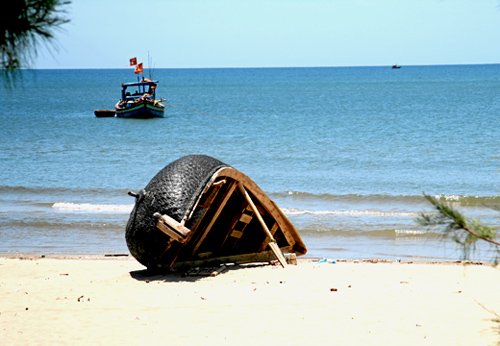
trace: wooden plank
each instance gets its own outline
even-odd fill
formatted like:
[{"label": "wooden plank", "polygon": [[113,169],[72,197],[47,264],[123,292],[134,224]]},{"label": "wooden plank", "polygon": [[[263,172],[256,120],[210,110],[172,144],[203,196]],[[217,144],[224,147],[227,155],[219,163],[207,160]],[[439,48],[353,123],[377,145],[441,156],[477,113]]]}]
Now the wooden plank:
[{"label": "wooden plank", "polygon": [[222,202],[221,202],[214,215],[196,243],[191,252],[191,256],[189,257],[193,257],[210,231],[226,204],[229,199],[234,191],[236,187],[236,183],[232,183],[225,195]]},{"label": "wooden plank", "polygon": [[[177,269],[180,268],[189,268],[194,267],[213,266],[228,263],[241,264],[245,263],[264,262],[273,262],[276,258],[272,251],[268,250],[267,251],[256,253],[245,254],[226,256],[193,261],[176,262],[172,267]],[[164,265],[160,265],[156,268],[161,269],[169,269],[169,266]]]},{"label": "wooden plank", "polygon": [[[270,240],[268,236],[261,245],[259,249],[259,251],[263,251],[266,247]],[[279,226],[278,223],[274,223],[271,229],[270,228],[270,232],[274,237],[274,235],[278,229]]]},{"label": "wooden plank", "polygon": [[223,181],[217,182],[210,186],[209,190],[211,190],[209,195],[207,195],[204,199],[198,206],[198,208],[205,209],[205,208],[209,208],[222,186],[225,181],[224,179]]},{"label": "wooden plank", "polygon": [[268,244],[284,269],[287,266],[286,261],[273,236],[270,232],[262,217],[257,208],[253,202],[251,198],[241,182],[238,182],[238,187],[243,194],[247,201],[251,206],[257,218],[261,224],[263,229],[267,235],[270,239]]},{"label": "wooden plank", "polygon": [[243,231],[234,230],[230,233],[230,237],[234,238],[239,239],[243,236]]},{"label": "wooden plank", "polygon": [[156,226],[159,229],[164,233],[174,240],[180,242],[180,243],[184,243],[186,240],[186,238],[185,238],[173,231],[172,230],[172,229],[159,220]]},{"label": "wooden plank", "polygon": [[[287,240],[288,244],[293,244],[293,251],[304,255],[307,251],[306,247],[298,233],[292,225],[290,230],[281,228],[282,232]],[[283,213],[273,201],[271,202],[275,208],[276,213],[275,218],[278,223],[283,224],[287,224],[287,223],[291,224],[287,218]]]},{"label": "wooden plank", "polygon": [[191,232],[191,230],[185,227],[183,222],[179,223],[174,219],[167,215],[163,215],[159,213],[155,213],[154,216],[158,218],[156,226],[159,229],[167,235],[172,239],[181,243],[185,243],[187,240]]},{"label": "wooden plank", "polygon": [[[248,225],[245,223],[240,223],[240,219],[243,214],[249,211],[245,207],[246,203],[243,199],[240,209],[242,209],[238,217],[238,212],[230,223],[229,227],[227,229],[226,235],[224,239],[218,248],[218,252],[225,250],[233,249],[239,239],[242,237],[244,228]],[[242,229],[235,227],[239,226],[243,225]],[[229,244],[227,243],[229,239]]]},{"label": "wooden plank", "polygon": [[244,213],[244,215],[243,213],[239,219],[239,221],[243,222],[247,224],[248,224],[252,221],[253,217],[254,216],[250,215]]},{"label": "wooden plank", "polygon": [[289,253],[285,254],[285,256],[286,259],[288,264],[291,265],[297,265],[297,255],[294,253]]}]

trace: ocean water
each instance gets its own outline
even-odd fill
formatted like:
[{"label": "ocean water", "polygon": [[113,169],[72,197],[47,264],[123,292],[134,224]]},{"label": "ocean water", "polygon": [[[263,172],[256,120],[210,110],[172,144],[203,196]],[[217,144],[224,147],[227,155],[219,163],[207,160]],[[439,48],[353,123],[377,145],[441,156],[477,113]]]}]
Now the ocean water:
[{"label": "ocean water", "polygon": [[[13,90],[1,90],[3,101],[0,114],[0,253],[67,254],[106,254],[129,253],[124,238],[125,227],[134,201],[126,192],[141,190],[161,168],[184,155],[205,154],[221,160],[248,175],[274,200],[296,227],[308,248],[308,257],[449,260],[460,259],[461,253],[452,241],[442,239],[438,230],[425,230],[414,221],[420,212],[431,210],[421,194],[440,195],[468,215],[494,226],[499,226],[500,190],[500,65],[463,65],[459,66],[403,66],[399,71],[386,67],[221,69],[154,69],[151,76],[159,81],[157,95],[166,99],[165,118],[144,120],[94,117],[93,109],[112,109],[120,96],[120,83],[136,80],[132,70],[47,70],[25,71]],[[491,259],[492,249],[481,245],[474,259]]]}]

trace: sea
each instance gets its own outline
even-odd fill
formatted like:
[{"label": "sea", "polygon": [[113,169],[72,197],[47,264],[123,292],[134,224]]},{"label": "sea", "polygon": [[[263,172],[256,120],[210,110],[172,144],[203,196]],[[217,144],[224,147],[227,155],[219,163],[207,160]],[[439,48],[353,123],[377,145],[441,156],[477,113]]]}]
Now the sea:
[{"label": "sea", "polygon": [[[419,214],[433,211],[423,194],[439,197],[469,217],[492,227],[499,227],[500,189],[500,64],[485,65],[403,66],[394,70],[388,66],[366,67],[266,68],[146,69],[144,76],[159,81],[156,95],[165,99],[165,117],[152,119],[96,118],[94,109],[113,109],[120,96],[121,83],[137,81],[133,69],[77,69],[23,70],[12,87],[0,89],[3,100],[0,113],[0,255],[64,256],[129,255],[125,239],[125,228],[135,200],[126,193],[143,189],[157,172],[169,163],[186,155],[201,154],[212,156],[245,173],[276,203],[296,228],[307,247],[309,258],[447,261],[462,260],[463,252],[452,239],[446,238],[441,228],[426,229],[415,221]],[[488,262],[495,254],[495,249],[479,242],[470,259]]]}]

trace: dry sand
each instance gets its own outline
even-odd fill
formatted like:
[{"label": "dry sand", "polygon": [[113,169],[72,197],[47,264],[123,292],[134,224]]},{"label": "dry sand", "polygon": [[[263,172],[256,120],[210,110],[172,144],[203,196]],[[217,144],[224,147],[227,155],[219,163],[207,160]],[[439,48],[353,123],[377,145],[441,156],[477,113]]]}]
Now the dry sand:
[{"label": "dry sand", "polygon": [[265,266],[230,269],[215,277],[183,277],[179,275],[147,276],[142,266],[132,258],[98,259],[26,259],[0,258],[0,345],[387,345],[491,345],[500,340],[498,325],[490,321],[494,316],[483,307],[500,312],[500,270],[487,265],[477,265],[406,263],[323,263],[303,262],[286,268]]}]

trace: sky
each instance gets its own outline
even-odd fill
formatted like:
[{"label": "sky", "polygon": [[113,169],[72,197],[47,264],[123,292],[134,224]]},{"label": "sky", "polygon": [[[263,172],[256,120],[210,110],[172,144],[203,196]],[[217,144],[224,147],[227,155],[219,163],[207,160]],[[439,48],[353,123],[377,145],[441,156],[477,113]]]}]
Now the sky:
[{"label": "sky", "polygon": [[[71,21],[56,32],[56,48],[41,46],[32,68],[127,68],[130,58],[135,57],[147,67],[164,68],[267,67],[360,66],[409,65],[479,64],[500,63],[500,0],[244,0],[150,0],[146,1],[116,0],[72,0],[67,16]],[[148,65],[148,55],[152,63]]]}]

